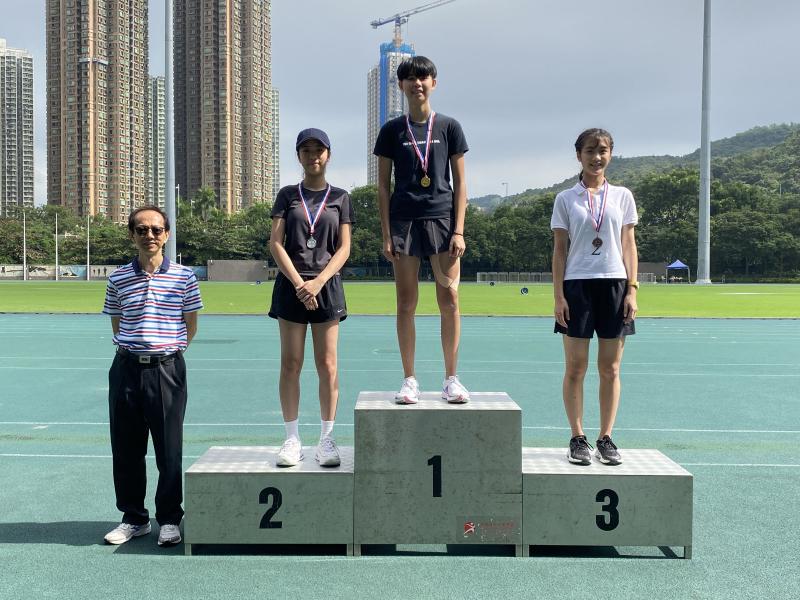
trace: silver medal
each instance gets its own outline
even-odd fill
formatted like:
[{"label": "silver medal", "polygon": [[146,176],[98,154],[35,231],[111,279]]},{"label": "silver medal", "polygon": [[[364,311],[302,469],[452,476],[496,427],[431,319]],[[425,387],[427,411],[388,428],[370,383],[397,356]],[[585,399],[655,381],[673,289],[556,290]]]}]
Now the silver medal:
[{"label": "silver medal", "polygon": [[317,242],[315,238],[313,237],[309,237],[306,243],[306,245],[309,249],[313,249],[317,246]]}]

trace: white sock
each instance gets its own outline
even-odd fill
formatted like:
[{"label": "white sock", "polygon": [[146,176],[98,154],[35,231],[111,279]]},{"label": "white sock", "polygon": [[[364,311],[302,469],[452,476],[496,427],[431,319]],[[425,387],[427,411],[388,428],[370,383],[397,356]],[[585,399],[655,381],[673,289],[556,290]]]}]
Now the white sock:
[{"label": "white sock", "polygon": [[292,421],[287,421],[283,424],[285,425],[286,437],[287,440],[293,438],[300,441],[299,434],[299,419],[296,419]]},{"label": "white sock", "polygon": [[335,420],[326,421],[321,419],[321,428],[320,439],[327,437],[331,437],[334,426]]}]

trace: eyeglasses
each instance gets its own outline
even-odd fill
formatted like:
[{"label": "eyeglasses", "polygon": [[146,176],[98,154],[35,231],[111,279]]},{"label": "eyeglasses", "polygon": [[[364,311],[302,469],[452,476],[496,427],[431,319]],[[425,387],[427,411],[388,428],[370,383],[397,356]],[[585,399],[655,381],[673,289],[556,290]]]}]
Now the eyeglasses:
[{"label": "eyeglasses", "polygon": [[138,235],[143,236],[147,235],[148,231],[152,231],[153,235],[157,237],[161,235],[165,232],[165,228],[156,226],[137,226],[133,229]]}]

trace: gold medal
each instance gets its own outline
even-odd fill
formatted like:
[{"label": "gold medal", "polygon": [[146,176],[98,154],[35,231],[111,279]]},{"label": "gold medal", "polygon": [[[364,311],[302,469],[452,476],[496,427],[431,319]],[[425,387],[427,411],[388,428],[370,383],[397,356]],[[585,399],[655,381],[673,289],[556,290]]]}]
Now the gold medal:
[{"label": "gold medal", "polygon": [[423,188],[428,188],[431,184],[431,180],[427,173],[430,156],[433,123],[436,113],[432,111],[427,123],[427,127],[425,147],[425,156],[423,157],[418,144],[411,127],[409,115],[406,116],[407,133],[416,155],[420,162],[421,169],[424,173],[419,182]]}]

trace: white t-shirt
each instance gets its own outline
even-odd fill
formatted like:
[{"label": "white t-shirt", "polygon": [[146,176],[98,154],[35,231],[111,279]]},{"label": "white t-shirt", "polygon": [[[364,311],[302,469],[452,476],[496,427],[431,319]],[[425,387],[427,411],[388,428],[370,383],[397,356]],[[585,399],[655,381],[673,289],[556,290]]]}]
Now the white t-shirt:
[{"label": "white t-shirt", "polygon": [[[570,189],[562,191],[556,196],[551,221],[551,229],[563,229],[568,231],[570,241],[564,280],[604,278],[623,279],[628,278],[622,258],[621,230],[623,226],[639,223],[633,194],[625,187],[609,185],[604,218],[599,233],[595,230],[589,209],[589,198],[586,189],[579,183]],[[606,186],[601,186],[598,194],[593,194],[596,214]],[[603,242],[599,248],[595,247],[592,242],[598,236]]]}]

